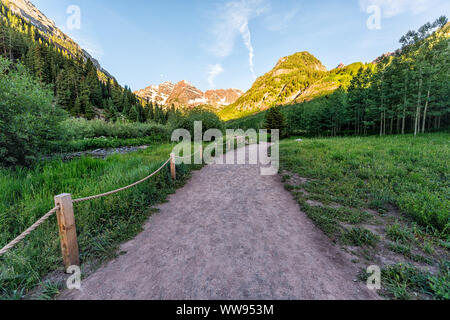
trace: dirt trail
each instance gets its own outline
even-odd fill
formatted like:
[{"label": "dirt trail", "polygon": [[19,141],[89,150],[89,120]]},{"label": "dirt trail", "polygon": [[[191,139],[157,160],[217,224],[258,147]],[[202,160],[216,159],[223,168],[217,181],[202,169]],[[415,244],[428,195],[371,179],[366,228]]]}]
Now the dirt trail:
[{"label": "dirt trail", "polygon": [[[108,263],[83,281],[81,291],[66,291],[58,298],[63,299],[227,299],[376,299],[377,295],[358,282],[354,282],[357,272],[356,268],[304,214],[290,194],[284,188],[279,176],[260,176],[259,165],[223,165],[213,164],[205,167],[200,171],[194,172],[190,181],[169,198],[169,202],[159,206],[160,212],[152,216],[146,224],[143,232],[133,240],[121,246],[121,250],[128,252]],[[251,146],[236,152],[257,152],[257,146]]]}]

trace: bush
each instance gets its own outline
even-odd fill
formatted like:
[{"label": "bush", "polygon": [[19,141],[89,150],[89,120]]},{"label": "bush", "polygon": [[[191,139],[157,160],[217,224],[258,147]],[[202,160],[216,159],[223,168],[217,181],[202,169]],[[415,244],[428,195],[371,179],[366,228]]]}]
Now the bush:
[{"label": "bush", "polygon": [[37,157],[48,145],[50,141],[56,139],[60,134],[58,123],[64,115],[63,111],[52,104],[53,98],[51,91],[47,88],[43,88],[40,83],[27,73],[24,67],[20,64],[14,65],[10,61],[0,57],[0,165],[6,166],[21,165],[30,165]]}]

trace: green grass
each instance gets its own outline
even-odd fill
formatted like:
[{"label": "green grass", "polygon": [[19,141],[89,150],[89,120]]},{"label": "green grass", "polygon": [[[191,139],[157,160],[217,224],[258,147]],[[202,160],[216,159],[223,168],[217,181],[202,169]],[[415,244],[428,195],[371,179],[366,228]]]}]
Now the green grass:
[{"label": "green grass", "polygon": [[[449,170],[448,161],[450,154],[450,133],[436,133],[417,136],[361,137],[303,139],[302,143],[292,139],[281,141],[280,156],[283,181],[298,201],[302,209],[331,240],[345,246],[361,247],[352,251],[363,263],[378,264],[383,270],[383,294],[392,299],[450,299],[450,264],[448,260],[450,200],[449,193]],[[397,264],[385,265],[386,248],[396,254]],[[367,230],[368,224],[372,226],[377,234]],[[308,178],[305,183],[297,177]],[[430,266],[428,272],[424,266]]]},{"label": "green grass", "polygon": [[398,242],[405,243],[409,243],[413,241],[414,241],[414,235],[406,228],[401,226],[401,225],[397,223],[387,227],[386,230],[387,237],[391,240]]},{"label": "green grass", "polygon": [[306,191],[320,197],[321,201],[338,203],[348,207],[374,209],[382,213],[387,212],[391,204],[400,209],[401,214],[408,216],[430,232],[438,231],[441,237],[450,235],[450,201],[449,190],[450,173],[448,162],[450,155],[450,133],[436,133],[417,136],[361,137],[321,139],[307,139],[300,143],[292,139],[281,142],[280,153],[281,167],[300,176],[314,179],[305,186]]},{"label": "green grass", "polygon": [[[76,198],[92,195],[116,189],[139,180],[156,170],[169,156],[174,145],[166,144],[152,147],[146,150],[124,155],[115,155],[103,160],[88,158],[80,158],[69,162],[53,161],[39,164],[32,169],[0,170],[0,247],[2,247],[21,233],[54,206],[53,196],[63,193],[70,193]],[[174,192],[177,187],[183,184],[193,166],[179,165],[177,169],[177,181],[172,181],[168,167],[148,181],[136,187],[112,196],[75,205],[75,213],[81,261],[85,262],[94,259],[103,259],[112,257],[119,244],[131,238],[139,232],[143,224],[152,212],[148,207],[165,200],[167,195]],[[62,264],[56,220],[53,216],[16,247],[0,258],[0,299],[16,299],[20,298],[39,283],[45,275],[52,271],[61,269]],[[55,291],[55,287],[50,287],[48,296]]]},{"label": "green grass", "polygon": [[388,296],[395,299],[406,300],[416,298],[419,293],[428,295],[436,299],[446,300],[450,299],[450,261],[445,261],[440,266],[438,275],[430,275],[432,274],[420,270],[410,264],[399,264],[388,266],[382,270],[382,286],[386,291]]},{"label": "green grass", "polygon": [[343,243],[350,245],[357,246],[368,246],[375,247],[380,240],[378,236],[366,229],[358,227],[355,227],[345,232],[342,236]]}]

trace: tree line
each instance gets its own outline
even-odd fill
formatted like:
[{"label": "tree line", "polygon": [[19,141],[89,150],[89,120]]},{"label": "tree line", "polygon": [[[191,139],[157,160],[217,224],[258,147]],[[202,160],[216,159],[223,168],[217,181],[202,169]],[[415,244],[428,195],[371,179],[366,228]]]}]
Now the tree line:
[{"label": "tree line", "polygon": [[286,119],[285,130],[290,134],[327,135],[357,135],[378,134],[382,136],[389,134],[421,133],[440,130],[448,127],[450,111],[449,100],[450,95],[449,78],[450,55],[448,34],[450,29],[447,18],[443,15],[433,23],[427,23],[416,31],[410,31],[399,40],[403,47],[391,55],[384,56],[377,64],[361,67],[348,86],[340,88],[332,94],[301,104],[283,108]]}]

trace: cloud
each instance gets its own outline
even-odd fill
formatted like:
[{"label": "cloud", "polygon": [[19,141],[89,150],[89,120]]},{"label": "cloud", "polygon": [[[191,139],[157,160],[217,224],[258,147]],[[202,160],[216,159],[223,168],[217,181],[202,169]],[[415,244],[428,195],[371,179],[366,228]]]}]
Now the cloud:
[{"label": "cloud", "polygon": [[104,55],[104,51],[102,47],[99,43],[91,41],[90,39],[77,37],[72,36],[72,38],[79,46],[85,50],[93,57],[97,59],[101,59]]},{"label": "cloud", "polygon": [[224,71],[224,70],[220,64],[214,64],[216,65],[211,65],[209,66],[208,77],[208,81],[209,85],[211,88],[215,88],[215,78]]},{"label": "cloud", "polygon": [[360,7],[364,11],[366,11],[368,7],[375,5],[381,8],[383,16],[387,18],[393,17],[400,14],[407,12],[414,14],[419,14],[427,10],[435,5],[438,0],[375,0],[359,0]]},{"label": "cloud", "polygon": [[234,47],[235,42],[238,36],[240,35],[249,53],[249,67],[252,74],[256,78],[254,70],[254,56],[255,56],[249,24],[250,20],[266,12],[270,7],[269,3],[265,0],[241,0],[224,3],[219,9],[218,13],[214,15],[215,22],[211,30],[211,32],[215,39],[209,49],[218,57],[224,58],[230,55]]},{"label": "cloud", "polygon": [[297,14],[299,11],[299,9],[295,9],[287,12],[281,13],[277,13],[269,15],[264,19],[265,25],[268,30],[273,31],[281,31],[288,28],[289,24]]}]

